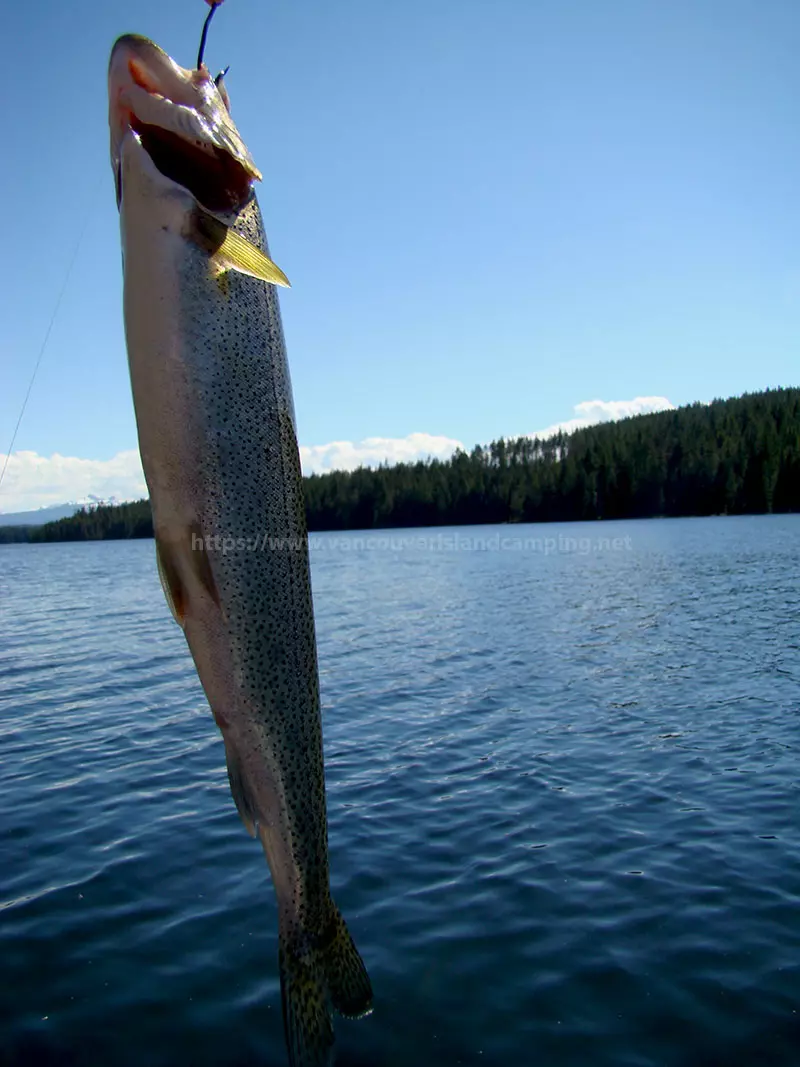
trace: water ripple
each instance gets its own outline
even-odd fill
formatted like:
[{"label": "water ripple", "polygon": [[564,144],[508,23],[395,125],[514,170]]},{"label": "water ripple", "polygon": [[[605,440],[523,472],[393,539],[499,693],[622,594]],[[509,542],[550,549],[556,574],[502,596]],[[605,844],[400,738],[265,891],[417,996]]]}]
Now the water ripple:
[{"label": "water ripple", "polygon": [[[324,707],[333,889],[372,974],[377,1010],[367,1021],[338,1024],[340,1065],[545,1064],[555,1067],[795,1066],[800,1045],[800,789],[794,756],[800,745],[798,641],[799,517],[602,524],[603,537],[630,537],[630,550],[583,555],[504,552],[373,551],[333,538],[312,555]],[[3,546],[0,550],[0,813],[0,933],[5,979],[0,986],[0,1062],[12,1064],[229,1065],[284,1064],[274,902],[261,852],[242,830],[229,794],[222,747],[183,641],[167,612],[154,571],[151,543]],[[597,538],[598,527],[571,527],[566,536]]]}]

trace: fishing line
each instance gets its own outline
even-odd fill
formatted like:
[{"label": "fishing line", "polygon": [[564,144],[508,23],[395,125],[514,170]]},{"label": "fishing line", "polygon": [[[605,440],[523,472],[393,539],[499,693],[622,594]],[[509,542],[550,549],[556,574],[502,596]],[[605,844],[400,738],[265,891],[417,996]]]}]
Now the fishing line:
[{"label": "fishing line", "polygon": [[32,390],[44,354],[76,261],[89,225],[95,205],[99,202],[98,196],[102,182],[102,178],[98,181],[96,193],[91,200],[71,258],[48,325],[38,355],[12,436],[0,474],[0,487],[3,482],[17,436]]},{"label": "fishing line", "polygon": [[218,5],[219,7],[224,0],[206,0],[210,5],[210,10],[204,22],[201,37],[198,55],[197,65],[196,69],[200,70],[203,61],[208,31],[211,22]]}]

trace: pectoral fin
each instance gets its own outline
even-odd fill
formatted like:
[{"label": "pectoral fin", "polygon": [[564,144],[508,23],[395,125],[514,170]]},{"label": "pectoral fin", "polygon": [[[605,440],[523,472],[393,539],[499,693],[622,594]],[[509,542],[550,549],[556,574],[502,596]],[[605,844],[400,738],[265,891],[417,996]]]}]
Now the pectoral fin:
[{"label": "pectoral fin", "polygon": [[199,208],[194,214],[189,234],[193,241],[210,253],[212,263],[219,272],[231,270],[280,286],[290,287],[289,280],[280,268],[253,244],[211,215]]},{"label": "pectoral fin", "polygon": [[185,624],[185,591],[174,560],[167,547],[162,545],[156,536],[156,552],[158,573],[168,606],[176,622],[183,628]]},{"label": "pectoral fin", "polygon": [[176,622],[184,629],[190,590],[194,590],[193,597],[199,587],[219,606],[219,596],[202,534],[197,526],[187,528],[184,536],[177,541],[155,534],[158,572],[167,603]]},{"label": "pectoral fin", "polygon": [[231,792],[241,819],[251,837],[255,837],[258,819],[257,808],[248,788],[244,772],[237,753],[223,732],[225,744],[226,761]]}]

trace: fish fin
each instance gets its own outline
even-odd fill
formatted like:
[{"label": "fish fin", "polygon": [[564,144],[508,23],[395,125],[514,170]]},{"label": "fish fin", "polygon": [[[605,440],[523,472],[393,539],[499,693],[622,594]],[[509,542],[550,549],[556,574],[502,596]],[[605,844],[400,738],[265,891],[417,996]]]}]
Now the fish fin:
[{"label": "fish fin", "polygon": [[216,255],[216,259],[224,269],[231,269],[243,274],[280,286],[291,287],[288,279],[282,270],[268,257],[252,244],[231,229],[228,229],[225,239]]},{"label": "fish fin", "polygon": [[207,594],[216,605],[220,607],[220,598],[213,572],[208,551],[206,547],[206,541],[198,524],[194,523],[190,526],[187,537],[190,548],[190,561],[196,577]]},{"label": "fish fin", "polygon": [[190,572],[213,602],[219,607],[220,600],[208,553],[198,525],[192,525],[187,529],[185,540],[188,547],[188,556],[183,560],[184,568],[182,576],[179,562],[183,548],[183,542],[155,534],[158,573],[168,605],[176,621],[181,627],[185,629],[188,596],[186,562],[187,558]]},{"label": "fish fin", "polygon": [[329,995],[319,951],[315,949],[302,953],[294,952],[290,942],[282,932],[279,956],[279,964],[284,1027],[290,1067],[328,1067],[332,1062],[334,1036],[329,1007]]},{"label": "fish fin", "polygon": [[195,242],[211,254],[212,260],[220,273],[227,270],[232,270],[276,285],[290,287],[290,282],[284,273],[274,262],[252,243],[208,213],[199,209],[193,214],[193,225],[188,233]]},{"label": "fish fin", "polygon": [[225,744],[226,762],[231,792],[239,815],[244,825],[251,837],[256,837],[256,825],[258,821],[257,808],[250,795],[238,755],[223,733]]},{"label": "fish fin", "polygon": [[175,621],[183,628],[185,624],[185,614],[186,602],[185,590],[179,576],[177,565],[167,545],[161,542],[156,535],[156,553],[158,573],[167,603]]},{"label": "fish fin", "polygon": [[358,1018],[370,1013],[372,1009],[372,988],[366,969],[340,912],[334,906],[334,917],[320,945],[325,975],[333,1006],[339,1014],[349,1018]]}]

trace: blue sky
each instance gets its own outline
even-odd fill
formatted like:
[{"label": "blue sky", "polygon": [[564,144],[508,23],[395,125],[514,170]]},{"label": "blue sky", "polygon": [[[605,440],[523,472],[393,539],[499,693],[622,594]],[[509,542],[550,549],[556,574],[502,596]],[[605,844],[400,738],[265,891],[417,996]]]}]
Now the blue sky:
[{"label": "blue sky", "polygon": [[[361,0],[226,0],[213,25],[206,59],[214,69],[226,65],[234,117],[266,179],[259,193],[274,256],[294,285],[281,299],[306,466],[425,451],[428,434],[470,445],[504,435],[532,432],[572,418],[577,404],[663,398],[677,404],[798,382],[800,323],[800,127],[798,123],[800,7],[795,0],[608,0],[407,0],[401,5]],[[118,220],[108,157],[106,65],[115,36],[131,30],[149,35],[184,65],[193,64],[206,5],[199,0],[43,0],[8,5],[3,17],[6,99],[0,191],[3,205],[0,453],[6,450],[33,366],[80,232],[87,228],[15,447],[38,458],[12,463],[0,496],[0,512],[40,505],[68,491],[113,492],[113,459],[137,447],[123,336]],[[593,407],[594,418],[628,409]],[[349,451],[325,446],[353,441]]]}]

